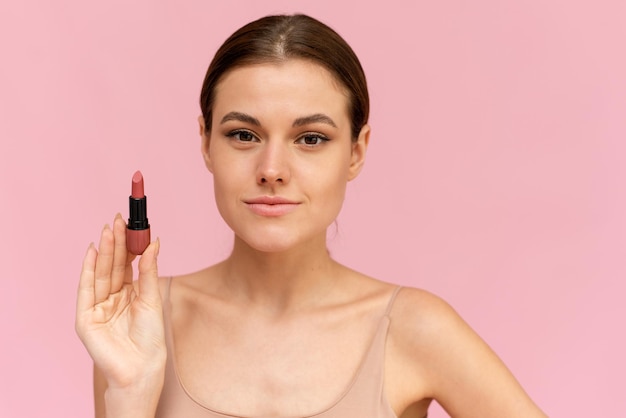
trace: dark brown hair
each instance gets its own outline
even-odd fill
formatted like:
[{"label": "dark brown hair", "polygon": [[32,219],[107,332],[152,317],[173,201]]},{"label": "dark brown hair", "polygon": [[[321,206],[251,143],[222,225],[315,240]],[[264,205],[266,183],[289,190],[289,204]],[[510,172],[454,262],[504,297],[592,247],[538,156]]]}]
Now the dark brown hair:
[{"label": "dark brown hair", "polygon": [[332,29],[319,21],[306,15],[280,15],[263,17],[244,26],[231,35],[217,51],[207,71],[203,84],[200,99],[200,104],[207,131],[211,129],[212,109],[215,97],[215,89],[223,75],[234,68],[253,64],[279,62],[293,58],[306,59],[323,66],[342,84],[348,94],[352,139],[356,139],[362,127],[367,123],[369,115],[369,98],[365,75],[357,56],[345,40]]}]

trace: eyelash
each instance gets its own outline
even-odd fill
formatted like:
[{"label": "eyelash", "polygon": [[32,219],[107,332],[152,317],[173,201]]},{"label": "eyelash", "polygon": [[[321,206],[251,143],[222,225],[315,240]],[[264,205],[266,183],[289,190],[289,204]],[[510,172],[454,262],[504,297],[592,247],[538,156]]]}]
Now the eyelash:
[{"label": "eyelash", "polygon": [[[306,133],[297,138],[297,142],[308,147],[313,147],[321,145],[324,143],[329,141],[329,138],[323,135],[316,133]],[[307,144],[303,142],[306,138],[316,138],[320,141],[319,142],[315,144]]]},{"label": "eyelash", "polygon": [[[255,134],[250,131],[242,129],[239,129],[231,131],[230,132],[226,134],[226,137],[234,139],[240,142],[247,143],[253,142],[253,138],[254,139],[258,139],[258,138]],[[240,137],[238,138],[237,136],[242,134],[246,134],[252,136],[252,140],[248,141],[242,141]]]},{"label": "eyelash", "polygon": [[[296,143],[304,145],[308,147],[315,147],[329,141],[330,139],[324,135],[317,133],[306,133],[301,135],[296,139]],[[254,139],[258,140],[258,136],[252,132],[248,130],[242,129],[237,129],[227,133],[226,137],[234,139],[242,143],[248,143],[255,142]],[[303,141],[307,138],[315,138],[319,140],[316,144],[307,144]],[[252,137],[251,140],[242,140],[240,136],[243,134],[249,135]]]}]

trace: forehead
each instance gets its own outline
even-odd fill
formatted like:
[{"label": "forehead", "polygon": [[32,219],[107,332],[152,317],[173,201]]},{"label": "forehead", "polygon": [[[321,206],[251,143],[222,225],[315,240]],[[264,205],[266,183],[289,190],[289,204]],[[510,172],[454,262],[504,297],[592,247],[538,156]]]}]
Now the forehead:
[{"label": "forehead", "polygon": [[291,59],[286,61],[248,65],[232,69],[224,75],[217,85],[213,110],[215,116],[232,111],[242,111],[256,115],[270,112],[280,112],[285,116],[299,117],[303,114],[322,113],[330,114],[333,118],[348,118],[348,97],[345,89],[327,69],[320,65],[306,60]]}]

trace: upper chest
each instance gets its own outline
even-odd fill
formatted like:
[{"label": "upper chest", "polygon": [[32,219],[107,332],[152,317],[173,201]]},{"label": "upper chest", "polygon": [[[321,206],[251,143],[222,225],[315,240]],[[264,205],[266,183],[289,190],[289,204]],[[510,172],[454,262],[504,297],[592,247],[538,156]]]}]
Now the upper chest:
[{"label": "upper chest", "polygon": [[[173,300],[170,316],[173,356],[179,378],[189,393],[197,402],[212,409],[244,416],[306,416],[324,410],[333,405],[348,391],[359,373],[377,335],[385,306],[363,306],[298,316],[280,321],[271,321],[224,306],[214,306],[208,309],[199,301]],[[377,362],[382,365],[383,357]]]}]

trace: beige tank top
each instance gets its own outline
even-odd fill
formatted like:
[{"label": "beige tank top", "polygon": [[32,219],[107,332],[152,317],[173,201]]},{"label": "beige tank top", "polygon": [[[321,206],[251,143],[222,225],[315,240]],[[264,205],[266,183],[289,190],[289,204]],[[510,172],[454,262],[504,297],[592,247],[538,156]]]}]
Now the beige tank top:
[{"label": "beige tank top", "polygon": [[[385,343],[390,320],[389,313],[397,294],[401,287],[397,287],[394,291],[379,324],[375,335],[363,359],[350,384],[333,404],[324,410],[308,416],[318,418],[397,418],[384,394],[383,388]],[[167,292],[163,295],[167,353],[167,359],[164,384],[155,418],[251,418],[253,417],[241,417],[221,411],[217,411],[195,400],[187,391],[178,376],[173,354],[173,340],[170,319],[171,305],[169,297],[169,287],[171,279],[168,279]],[[253,418],[275,418],[274,417],[258,417]]]}]

